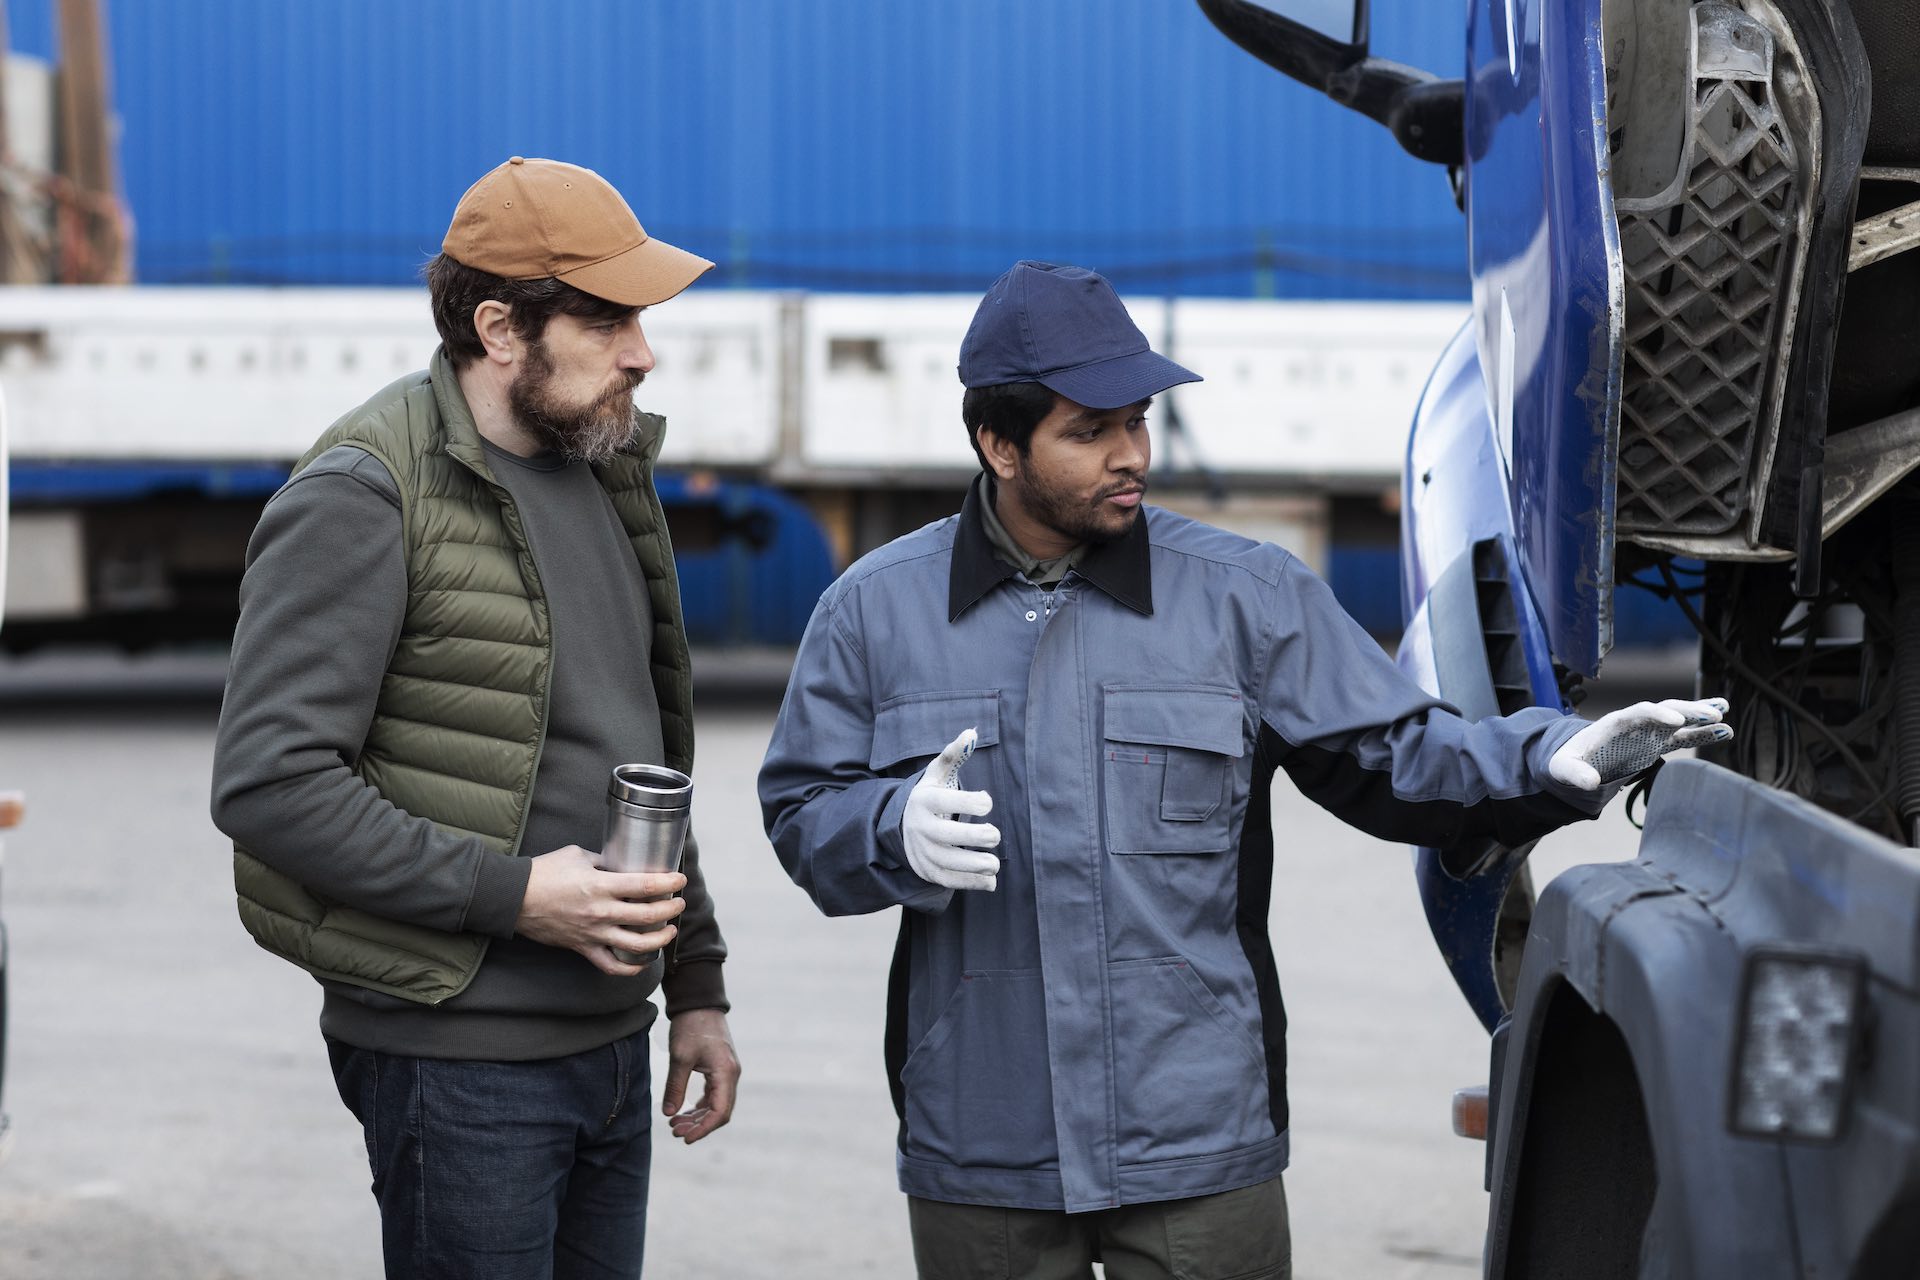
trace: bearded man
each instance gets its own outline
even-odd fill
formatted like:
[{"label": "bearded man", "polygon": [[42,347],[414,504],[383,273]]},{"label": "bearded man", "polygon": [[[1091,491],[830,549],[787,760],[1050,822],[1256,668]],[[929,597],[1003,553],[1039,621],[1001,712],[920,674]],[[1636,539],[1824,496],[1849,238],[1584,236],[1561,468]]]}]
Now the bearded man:
[{"label": "bearded man", "polygon": [[808,627],[759,781],[764,822],[788,874],[831,916],[903,907],[889,997],[886,1057],[900,1123],[896,1157],[923,1280],[1089,1280],[1099,1260],[1109,1280],[1221,1277],[1281,1280],[1291,1265],[1282,1174],[1289,1157],[1284,1014],[1267,925],[1276,849],[1268,793],[1277,770],[1342,819],[1385,839],[1433,845],[1489,835],[1511,846],[1598,811],[1625,769],[1647,766],[1660,751],[1726,736],[1721,701],[1636,706],[1593,724],[1541,707],[1472,724],[1410,682],[1289,553],[1147,504],[1150,398],[1198,376],[1152,351],[1105,279],[1086,269],[1020,262],[986,292],[959,352],[963,422],[982,466],[959,512],[863,557],[824,594]]},{"label": "bearded man", "polygon": [[[213,820],[233,839],[240,916],[260,945],[314,974],[322,990],[320,1024],[341,1098],[363,1126],[390,1277],[636,1277],[641,1267],[651,1146],[647,1038],[659,989],[671,1024],[663,1105],[674,1137],[694,1143],[730,1119],[739,1067],[726,1026],[722,942],[691,837],[680,874],[613,873],[595,865],[610,770],[631,761],[692,768],[690,669],[671,550],[652,475],[665,424],[632,400],[655,361],[641,329],[641,312],[678,294],[713,264],[648,236],[615,188],[583,167],[514,156],[468,189],[426,277],[441,344],[427,369],[391,384],[324,433],[267,505],[251,542],[215,756]],[[694,1071],[706,1078],[701,1102],[681,1110]]]}]

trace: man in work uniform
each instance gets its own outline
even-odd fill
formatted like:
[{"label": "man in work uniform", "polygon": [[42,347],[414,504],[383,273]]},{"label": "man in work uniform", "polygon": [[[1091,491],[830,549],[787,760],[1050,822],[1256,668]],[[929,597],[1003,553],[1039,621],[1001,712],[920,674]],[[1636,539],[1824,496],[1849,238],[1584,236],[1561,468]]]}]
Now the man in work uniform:
[{"label": "man in work uniform", "polygon": [[[693,1143],[729,1120],[739,1068],[726,1024],[722,942],[690,838],[681,874],[619,874],[595,866],[611,768],[629,762],[692,766],[690,670],[671,549],[652,475],[665,424],[634,408],[633,394],[655,362],[641,330],[641,311],[676,296],[712,264],[648,236],[616,190],[591,170],[514,156],[464,195],[426,279],[442,343],[426,371],[397,380],[326,431],[267,507],[251,541],[215,758],[213,819],[234,841],[240,916],[259,944],[315,974],[324,992],[320,1019],[341,1097],[365,1130],[389,1276],[632,1277],[641,1269],[650,1153],[647,1037],[659,988],[671,1023],[664,1106],[674,1136]],[[706,1078],[701,1102],[681,1111],[691,1072]]]},{"label": "man in work uniform", "polygon": [[1722,735],[1720,703],[1644,705],[1593,725],[1543,708],[1470,724],[1409,681],[1289,553],[1143,504],[1150,456],[1145,414],[1152,395],[1197,376],[1151,351],[1105,279],[1082,269],[1021,262],[986,293],[960,351],[964,422],[983,467],[958,513],[866,555],[824,593],[805,636],[759,782],[765,822],[785,869],[828,915],[904,906],[890,993],[887,1057],[900,1123],[897,1164],[922,1277],[1085,1278],[1102,1258],[1109,1278],[1286,1276],[1291,1248],[1280,1176],[1288,1160],[1284,1017],[1267,928],[1274,848],[1268,794],[1276,769],[1340,817],[1381,838],[1440,846],[1471,834],[1516,845],[1601,809],[1620,770],[1605,766],[1609,749],[1645,738],[1640,759]]}]

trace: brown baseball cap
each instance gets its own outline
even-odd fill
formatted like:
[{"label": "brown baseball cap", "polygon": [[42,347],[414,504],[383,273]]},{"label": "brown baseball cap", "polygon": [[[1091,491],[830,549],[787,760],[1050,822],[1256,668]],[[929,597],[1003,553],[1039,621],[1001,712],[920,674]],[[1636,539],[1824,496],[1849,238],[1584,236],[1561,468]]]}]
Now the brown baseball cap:
[{"label": "brown baseball cap", "polygon": [[674,297],[715,264],[650,236],[615,188],[592,170],[552,160],[514,156],[476,181],[460,199],[442,245],[443,252],[465,266],[508,279],[556,278],[598,298],[628,306],[649,306]]}]

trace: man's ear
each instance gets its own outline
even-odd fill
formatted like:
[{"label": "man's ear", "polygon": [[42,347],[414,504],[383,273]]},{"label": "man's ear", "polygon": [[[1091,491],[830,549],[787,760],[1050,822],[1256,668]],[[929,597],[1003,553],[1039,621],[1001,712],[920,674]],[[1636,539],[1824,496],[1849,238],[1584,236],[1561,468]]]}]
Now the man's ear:
[{"label": "man's ear", "polygon": [[975,429],[975,438],[982,453],[996,477],[1003,481],[1012,480],[1019,472],[1020,449],[1010,441],[983,425]]},{"label": "man's ear", "polygon": [[476,306],[473,318],[475,332],[488,360],[498,364],[511,364],[517,352],[517,344],[510,320],[510,307],[496,300],[489,299]]}]

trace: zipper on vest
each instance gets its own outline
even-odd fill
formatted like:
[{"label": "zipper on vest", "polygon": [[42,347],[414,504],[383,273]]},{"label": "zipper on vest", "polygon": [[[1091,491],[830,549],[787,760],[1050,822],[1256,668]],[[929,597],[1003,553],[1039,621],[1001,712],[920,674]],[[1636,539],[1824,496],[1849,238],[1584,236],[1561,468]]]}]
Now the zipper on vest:
[{"label": "zipper on vest", "polygon": [[546,665],[546,673],[539,711],[539,734],[523,805],[517,823],[513,849],[514,856],[527,856],[522,846],[532,807],[532,794],[543,757],[548,728],[554,665],[549,616],[548,658]]},{"label": "zipper on vest", "polygon": [[548,616],[547,656],[545,675],[539,709],[538,739],[520,815],[517,820],[513,851],[514,856],[527,856],[522,847],[532,808],[532,796],[544,754],[551,709],[551,695],[555,662],[552,635],[551,614],[549,609]]},{"label": "zipper on vest", "polygon": [[548,730],[555,659],[550,608],[519,512],[510,492],[497,481],[489,479],[476,471],[476,476],[489,484],[501,506],[502,521],[514,538],[522,561],[522,572],[528,576],[530,589],[529,604],[536,594],[546,615],[546,656],[544,680],[538,710],[538,739],[516,827],[511,856],[528,856],[522,846],[531,815],[533,790],[536,785]]}]

